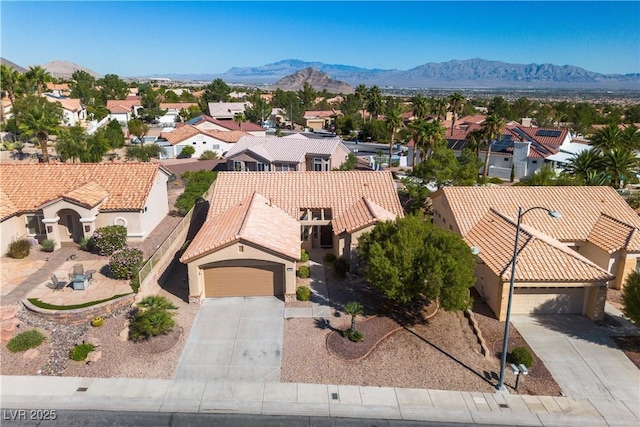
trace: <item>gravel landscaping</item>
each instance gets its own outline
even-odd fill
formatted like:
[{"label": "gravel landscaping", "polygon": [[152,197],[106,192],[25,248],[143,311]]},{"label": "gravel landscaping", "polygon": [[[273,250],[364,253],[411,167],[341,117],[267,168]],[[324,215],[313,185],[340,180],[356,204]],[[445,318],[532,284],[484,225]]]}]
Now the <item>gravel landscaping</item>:
[{"label": "gravel landscaping", "polygon": [[[330,268],[324,268],[330,297],[334,305],[333,317],[326,321],[321,319],[285,319],[281,381],[332,384],[357,384],[361,385],[493,392],[499,370],[499,359],[495,353],[486,357],[481,354],[480,348],[467,320],[461,312],[448,313],[440,310],[431,318],[424,322],[406,326],[382,340],[368,356],[353,361],[345,360],[327,349],[327,335],[348,328],[351,318],[343,312],[343,304],[350,301],[359,301],[365,306],[365,318],[375,315],[384,316],[385,306],[378,293],[367,286],[361,279],[351,276],[345,279],[337,279]],[[529,376],[519,384],[518,394],[558,395],[561,390],[538,358]],[[489,344],[502,337],[503,323],[482,313],[478,318],[482,330]],[[382,332],[365,329],[366,322],[361,324],[365,339],[375,340]],[[511,345],[522,345],[523,340],[513,327]],[[507,373],[506,380],[507,386],[513,386],[515,378]],[[369,325],[379,324],[388,332],[388,326],[375,321]]]}]

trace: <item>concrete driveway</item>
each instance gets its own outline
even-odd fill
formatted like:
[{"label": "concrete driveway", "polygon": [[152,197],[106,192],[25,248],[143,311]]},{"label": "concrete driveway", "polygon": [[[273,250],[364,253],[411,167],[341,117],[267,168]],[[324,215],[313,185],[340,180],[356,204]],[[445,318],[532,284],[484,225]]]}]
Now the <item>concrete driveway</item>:
[{"label": "concrete driveway", "polygon": [[599,399],[611,399],[637,402],[640,398],[640,371],[615,344],[610,338],[606,328],[599,327],[587,318],[579,315],[537,315],[535,316],[512,316],[512,323],[535,352],[543,361],[565,394],[570,397],[581,397]]},{"label": "concrete driveway", "polygon": [[177,367],[176,379],[220,380],[255,382],[280,382],[284,302],[274,297],[233,297],[208,299],[203,302],[197,314],[186,344]]}]

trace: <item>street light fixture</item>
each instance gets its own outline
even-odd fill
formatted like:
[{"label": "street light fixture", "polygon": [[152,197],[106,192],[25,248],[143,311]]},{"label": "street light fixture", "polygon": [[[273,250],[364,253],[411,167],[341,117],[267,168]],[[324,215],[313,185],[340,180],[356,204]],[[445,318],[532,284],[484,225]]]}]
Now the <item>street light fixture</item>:
[{"label": "street light fixture", "polygon": [[506,317],[503,341],[499,380],[496,389],[500,391],[506,391],[506,387],[504,385],[504,377],[505,369],[510,325],[511,309],[513,296],[516,265],[517,258],[521,219],[525,214],[532,210],[540,209],[545,211],[553,218],[560,219],[561,215],[559,212],[542,207],[534,206],[523,211],[521,206],[518,209],[518,213],[514,247],[512,259],[512,264]]}]

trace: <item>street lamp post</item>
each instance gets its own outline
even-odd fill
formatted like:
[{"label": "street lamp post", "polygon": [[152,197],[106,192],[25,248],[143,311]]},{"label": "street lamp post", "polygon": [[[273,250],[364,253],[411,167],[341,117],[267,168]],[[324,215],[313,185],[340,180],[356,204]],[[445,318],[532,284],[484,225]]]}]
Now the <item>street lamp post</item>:
[{"label": "street lamp post", "polygon": [[506,388],[504,385],[504,376],[506,364],[507,351],[510,327],[510,322],[512,302],[513,297],[515,276],[520,231],[521,219],[525,214],[532,210],[539,209],[546,211],[552,218],[561,218],[561,214],[559,212],[542,207],[534,206],[523,211],[521,206],[518,209],[518,213],[514,246],[510,281],[507,308],[505,325],[502,348],[499,381],[495,389],[505,392]]}]

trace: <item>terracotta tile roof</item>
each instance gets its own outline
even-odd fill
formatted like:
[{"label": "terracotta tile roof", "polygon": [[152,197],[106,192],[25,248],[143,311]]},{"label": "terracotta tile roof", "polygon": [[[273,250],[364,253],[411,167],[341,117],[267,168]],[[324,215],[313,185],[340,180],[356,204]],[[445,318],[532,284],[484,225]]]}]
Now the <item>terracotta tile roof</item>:
[{"label": "terracotta tile roof", "polygon": [[590,233],[587,240],[610,254],[624,248],[631,252],[640,252],[640,229],[634,227],[605,214],[601,214]]},{"label": "terracotta tile roof", "polygon": [[391,221],[396,220],[396,215],[381,207],[375,203],[363,197],[346,210],[340,217],[332,220],[333,232],[337,235],[343,232],[351,233],[378,222]]},{"label": "terracotta tile roof", "polygon": [[[519,239],[517,264],[515,281],[526,282],[601,282],[611,280],[612,276],[592,262],[558,241],[525,225],[521,227]],[[510,280],[514,241],[516,229],[516,223],[491,208],[480,220],[464,237],[469,245],[481,248],[481,252],[478,256],[494,273],[504,281]]]},{"label": "terracotta tile roof", "polygon": [[255,136],[247,136],[240,139],[235,146],[230,149],[226,156],[228,158],[244,153],[254,153],[271,162],[293,162],[298,163],[304,160],[305,156],[309,154],[326,155],[330,155],[340,147],[347,153],[350,151],[344,146],[339,138],[325,138],[321,139],[299,138],[283,138],[272,136],[259,137]]},{"label": "terracotta tile roof", "polygon": [[[233,120],[225,119],[227,120],[222,120],[216,119],[210,116],[203,114],[189,121],[190,124],[197,125],[204,121],[212,123],[229,130],[240,130],[238,123]],[[242,131],[248,132],[251,131],[262,131],[266,130],[259,125],[251,122],[246,121],[242,123]]]},{"label": "terracotta tile roof", "polygon": [[179,110],[183,109],[187,109],[192,106],[198,106],[198,103],[191,102],[179,103],[173,103],[164,102],[160,103],[160,109],[166,110],[169,109]]},{"label": "terracotta tile roof", "polygon": [[7,218],[11,216],[19,210],[16,204],[13,203],[13,202],[5,192],[3,188],[0,188],[0,218],[3,219]]},{"label": "terracotta tile roof", "polygon": [[233,119],[234,115],[237,113],[244,113],[245,109],[249,104],[249,102],[208,102],[209,114],[210,116],[216,118],[220,118],[220,117]]},{"label": "terracotta tile roof", "polygon": [[[542,210],[532,210],[522,218],[522,222],[560,241],[587,241],[590,235],[600,240],[620,230],[620,225],[613,226],[613,221],[601,219],[603,214],[635,230],[640,229],[640,217],[613,188],[584,186],[580,187],[497,187],[446,187],[433,194],[431,198],[445,197],[461,233],[464,237],[481,219],[491,208],[513,219],[517,216],[519,206],[525,209],[536,206],[544,207],[558,211],[562,214],[562,219],[553,219]],[[595,232],[595,226],[604,228]],[[635,244],[629,249],[636,250]]]},{"label": "terracotta tile roof", "polygon": [[237,131],[224,131],[209,129],[200,129],[190,124],[186,124],[170,132],[164,132],[160,135],[167,140],[170,144],[175,145],[187,139],[199,134],[207,135],[224,142],[234,143],[243,137],[250,135],[245,132]]},{"label": "terracotta tile roof", "polygon": [[62,198],[91,208],[97,205],[109,196],[109,192],[101,186],[96,181],[90,181],[69,191],[62,195]]},{"label": "terracotta tile roof", "polygon": [[[81,163],[77,164],[61,163],[37,164],[0,164],[0,182],[2,182],[3,198],[10,200],[14,207],[9,210],[3,200],[2,219],[23,212],[34,212],[44,204],[63,197],[78,198],[82,204],[90,204],[104,195],[103,190],[108,191],[108,196],[100,207],[100,211],[136,211],[144,208],[149,192],[155,181],[160,166],[155,163]],[[92,189],[97,191],[95,196],[85,194]]]},{"label": "terracotta tile roof", "polygon": [[338,220],[356,201],[365,198],[397,217],[403,217],[403,212],[392,176],[390,172],[357,171],[340,171],[322,172],[309,171],[305,172],[220,172],[214,184],[209,198],[210,206],[208,217],[213,218],[236,205],[247,196],[257,192],[265,196],[293,218],[298,219],[302,208],[309,209],[332,208],[332,218]]},{"label": "terracotta tile roof", "polygon": [[185,263],[236,241],[245,241],[271,250],[296,260],[300,259],[300,225],[298,221],[290,216],[275,205],[271,204],[267,198],[260,194],[254,192],[226,211],[217,216],[206,221],[179,261]]},{"label": "terracotta tile roof", "polygon": [[51,91],[56,90],[62,91],[66,91],[70,90],[69,84],[65,83],[57,84],[58,83],[47,82],[46,85],[47,89]]},{"label": "terracotta tile roof", "polygon": [[54,96],[50,96],[46,94],[43,94],[45,99],[50,102],[57,102],[61,105],[63,109],[71,111],[78,111],[82,109],[81,102],[80,104],[80,99],[68,98],[59,98]]},{"label": "terracotta tile roof", "polygon": [[334,116],[340,116],[343,114],[339,111],[325,110],[313,110],[309,111],[305,111],[304,114],[304,118],[330,118]]},{"label": "terracotta tile roof", "polygon": [[139,99],[135,99],[119,100],[107,100],[107,104],[106,106],[109,111],[113,113],[116,112],[128,112],[132,111],[133,107],[142,105]]},{"label": "terracotta tile roof", "polygon": [[478,115],[474,115],[464,116],[456,120],[456,125],[469,124],[474,124],[478,125],[484,122],[485,121],[487,116],[482,114],[476,114]]}]

